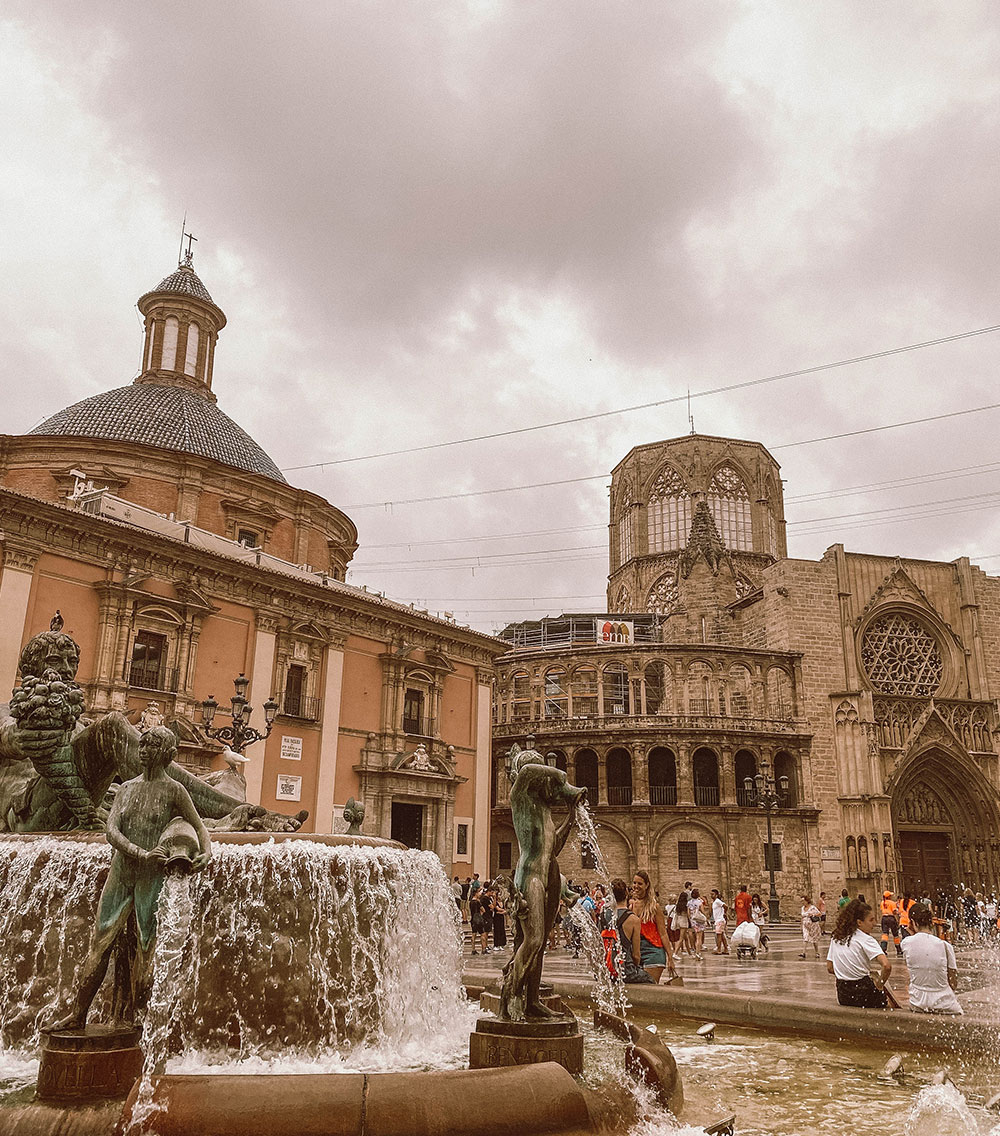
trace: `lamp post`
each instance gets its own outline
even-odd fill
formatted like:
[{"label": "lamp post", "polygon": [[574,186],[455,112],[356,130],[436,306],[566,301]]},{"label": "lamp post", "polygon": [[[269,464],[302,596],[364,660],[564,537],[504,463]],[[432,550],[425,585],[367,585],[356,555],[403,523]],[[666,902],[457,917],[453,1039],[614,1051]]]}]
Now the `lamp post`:
[{"label": "lamp post", "polygon": [[235,752],[242,754],[247,746],[268,737],[271,732],[278,705],[272,696],[263,705],[265,729],[262,733],[249,724],[253,711],[246,697],[249,681],[242,672],[234,681],[235,692],[231,698],[232,724],[214,728],[212,724],[219,704],[212,695],[202,702],[202,715],[204,731],[208,737],[225,742]]},{"label": "lamp post", "polygon": [[776,782],[772,774],[770,764],[766,759],[761,762],[760,772],[754,777],[744,778],[744,786],[750,803],[765,810],[767,830],[767,857],[770,885],[770,891],[768,900],[769,922],[777,922],[779,918],[779,899],[776,890],[771,814],[773,809],[779,807],[788,796],[789,780],[787,776],[781,776]]}]

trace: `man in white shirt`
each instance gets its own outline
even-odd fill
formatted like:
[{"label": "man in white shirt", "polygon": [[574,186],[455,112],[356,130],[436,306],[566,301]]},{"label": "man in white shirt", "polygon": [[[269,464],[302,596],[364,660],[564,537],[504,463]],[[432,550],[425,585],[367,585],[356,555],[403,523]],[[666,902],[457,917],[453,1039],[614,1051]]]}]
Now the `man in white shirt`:
[{"label": "man in white shirt", "polygon": [[729,947],[726,935],[727,915],[727,907],[718,889],[713,888],[711,892],[712,910],[712,916],[716,939],[716,947],[713,953],[718,954],[729,954]]},{"label": "man in white shirt", "polygon": [[[893,970],[881,947],[871,934],[875,926],[876,917],[872,906],[857,898],[842,908],[832,935],[827,960],[827,970],[836,977],[838,1001],[841,1005],[884,1009],[887,1005],[887,998],[882,988]],[[871,975],[872,966],[879,963],[881,986],[876,985]]]},{"label": "man in white shirt", "polygon": [[957,982],[957,964],[951,943],[937,938],[932,934],[933,914],[921,904],[915,904],[909,909],[912,933],[902,944],[909,973],[909,1001],[912,1009],[921,1012],[962,1014],[963,1010],[954,993]]}]

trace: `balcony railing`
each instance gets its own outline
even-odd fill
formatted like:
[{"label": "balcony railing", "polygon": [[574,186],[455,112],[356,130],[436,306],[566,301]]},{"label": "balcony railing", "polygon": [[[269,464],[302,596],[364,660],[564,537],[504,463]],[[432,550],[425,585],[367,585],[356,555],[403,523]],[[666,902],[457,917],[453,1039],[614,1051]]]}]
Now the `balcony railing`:
[{"label": "balcony railing", "polygon": [[650,796],[650,801],[652,805],[661,805],[672,806],[677,804],[677,790],[675,785],[659,785],[651,784],[649,788]]},{"label": "balcony railing", "polygon": [[694,786],[695,804],[702,806],[718,806],[720,798],[720,791],[718,786]]},{"label": "balcony railing", "polygon": [[788,734],[808,731],[807,727],[790,717],[746,717],[694,713],[661,715],[616,714],[533,719],[523,718],[493,725],[494,736],[500,738],[518,738],[534,732],[541,737],[578,734],[596,730],[607,731],[633,731],[640,730],[757,733],[775,733]]},{"label": "balcony railing", "polygon": [[279,696],[279,714],[288,717],[292,717],[310,721],[318,721],[320,717],[321,703],[321,698],[286,692]]},{"label": "balcony railing", "polygon": [[755,807],[755,791],[742,788],[736,788],[736,796],[737,804],[742,807]]},{"label": "balcony railing", "polygon": [[632,786],[617,786],[609,785],[607,790],[608,804],[612,806],[626,806],[632,804],[633,794]]},{"label": "balcony railing", "polygon": [[143,663],[129,662],[126,666],[125,679],[130,686],[146,690],[173,693],[177,693],[179,682],[179,671],[175,668],[171,669],[160,666]]}]

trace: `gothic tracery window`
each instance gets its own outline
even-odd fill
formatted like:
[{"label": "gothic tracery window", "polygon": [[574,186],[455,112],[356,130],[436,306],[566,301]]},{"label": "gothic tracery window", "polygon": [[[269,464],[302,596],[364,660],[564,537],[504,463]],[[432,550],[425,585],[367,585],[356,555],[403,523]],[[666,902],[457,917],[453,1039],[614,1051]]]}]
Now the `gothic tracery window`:
[{"label": "gothic tracery window", "polygon": [[874,620],[864,633],[861,648],[862,663],[874,688],[883,693],[925,697],[933,695],[938,689],[943,677],[943,660],[936,639],[917,618],[901,612],[890,612]]},{"label": "gothic tracery window", "polygon": [[680,549],[686,546],[692,518],[692,501],[687,488],[679,473],[671,467],[665,467],[655,479],[647,505],[647,524],[649,552],[656,553]]},{"label": "gothic tracery window", "polygon": [[731,466],[723,465],[715,473],[708,489],[708,503],[725,546],[730,549],[751,551],[753,546],[752,539],[751,505],[749,494],[742,478]]},{"label": "gothic tracery window", "polygon": [[676,571],[672,569],[662,574],[651,586],[647,595],[645,608],[647,612],[665,615],[669,615],[678,602],[678,587]]}]

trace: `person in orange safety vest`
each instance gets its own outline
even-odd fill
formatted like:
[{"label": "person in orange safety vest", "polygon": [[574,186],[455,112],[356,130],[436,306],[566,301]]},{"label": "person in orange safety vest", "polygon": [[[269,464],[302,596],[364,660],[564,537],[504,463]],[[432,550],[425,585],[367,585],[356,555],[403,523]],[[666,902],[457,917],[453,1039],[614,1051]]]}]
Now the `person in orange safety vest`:
[{"label": "person in orange safety vest", "polygon": [[891,937],[895,945],[897,956],[902,956],[901,941],[899,932],[898,913],[897,906],[891,891],[885,891],[880,906],[883,950],[887,953],[889,940]]}]

